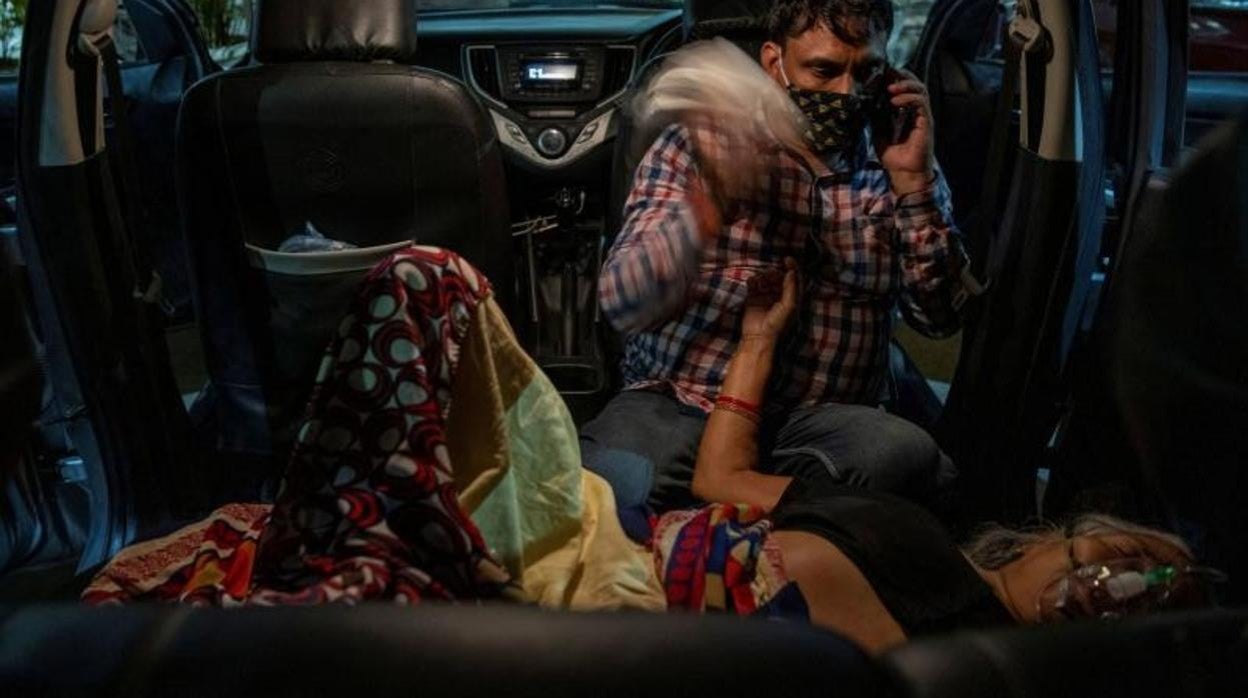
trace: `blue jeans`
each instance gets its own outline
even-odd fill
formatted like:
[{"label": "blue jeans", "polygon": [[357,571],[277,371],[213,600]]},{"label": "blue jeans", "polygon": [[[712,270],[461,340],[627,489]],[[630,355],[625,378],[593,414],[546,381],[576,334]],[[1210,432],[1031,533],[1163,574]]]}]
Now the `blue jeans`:
[{"label": "blue jeans", "polygon": [[[915,425],[880,409],[857,405],[826,404],[796,410],[765,425],[760,437],[760,469],[770,473],[806,478],[830,477],[837,482],[890,492],[927,504],[948,488],[957,475],[952,463],[927,433]],[[706,415],[661,392],[625,391],[610,401],[601,414],[581,430],[582,459],[586,467],[605,478],[612,485],[620,511],[645,504],[660,512],[697,505],[690,490],[698,446],[706,421]]]}]

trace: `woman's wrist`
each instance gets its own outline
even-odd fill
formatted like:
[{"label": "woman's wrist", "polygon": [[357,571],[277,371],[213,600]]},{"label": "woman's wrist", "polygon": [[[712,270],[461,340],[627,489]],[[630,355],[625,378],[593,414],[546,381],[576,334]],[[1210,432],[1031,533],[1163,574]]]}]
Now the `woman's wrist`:
[{"label": "woman's wrist", "polygon": [[739,342],[723,381],[722,393],[750,402],[761,403],[772,368],[774,349],[774,342],[752,337],[746,337]]},{"label": "woman's wrist", "polygon": [[776,343],[776,338],[762,335],[744,335],[740,340],[736,350],[735,355],[748,357],[752,359],[769,358],[774,354]]},{"label": "woman's wrist", "polygon": [[756,426],[761,423],[761,404],[755,401],[743,399],[727,393],[720,393],[714,405],[714,410],[735,414]]}]

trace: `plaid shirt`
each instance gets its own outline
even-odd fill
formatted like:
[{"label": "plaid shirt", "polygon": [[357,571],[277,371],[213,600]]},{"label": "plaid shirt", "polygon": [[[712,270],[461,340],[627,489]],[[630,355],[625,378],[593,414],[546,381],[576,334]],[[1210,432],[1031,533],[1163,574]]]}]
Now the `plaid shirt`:
[{"label": "plaid shirt", "polygon": [[599,285],[600,304],[610,323],[627,335],[622,368],[626,389],[666,386],[684,403],[710,411],[739,338],[741,314],[750,277],[793,256],[802,265],[804,286],[794,324],[778,350],[767,402],[789,407],[828,402],[878,404],[885,395],[893,311],[898,306],[911,325],[929,336],[947,335],[957,330],[960,318],[953,305],[965,256],[953,222],[949,190],[940,174],[927,190],[895,197],[886,173],[864,138],[857,157],[834,160],[820,173],[786,152],[766,176],[764,192],[754,203],[737,202],[725,218],[726,228],[711,243],[702,243],[686,191],[697,170],[689,129],[678,124],[664,131],[641,161],[625,210],[625,223],[604,264]]}]

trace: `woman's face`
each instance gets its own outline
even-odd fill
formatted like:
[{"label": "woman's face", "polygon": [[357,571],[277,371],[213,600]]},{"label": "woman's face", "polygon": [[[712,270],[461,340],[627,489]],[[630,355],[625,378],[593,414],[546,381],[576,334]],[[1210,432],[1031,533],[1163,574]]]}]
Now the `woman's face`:
[{"label": "woman's face", "polygon": [[1149,536],[1114,532],[1082,535],[1031,546],[1021,558],[1001,568],[1002,577],[1019,621],[1035,623],[1041,620],[1038,607],[1041,596],[1050,585],[1081,567],[1127,558],[1148,558],[1162,565],[1186,566],[1191,562],[1182,551],[1162,539]]}]

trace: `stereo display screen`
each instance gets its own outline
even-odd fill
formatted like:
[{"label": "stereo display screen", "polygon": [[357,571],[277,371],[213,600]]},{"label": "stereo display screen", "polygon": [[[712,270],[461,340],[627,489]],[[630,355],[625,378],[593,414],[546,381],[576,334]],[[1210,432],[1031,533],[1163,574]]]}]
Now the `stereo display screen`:
[{"label": "stereo display screen", "polygon": [[581,65],[579,61],[558,59],[554,60],[533,60],[525,61],[521,67],[521,78],[525,87],[559,86],[570,86],[578,82],[581,76]]}]

